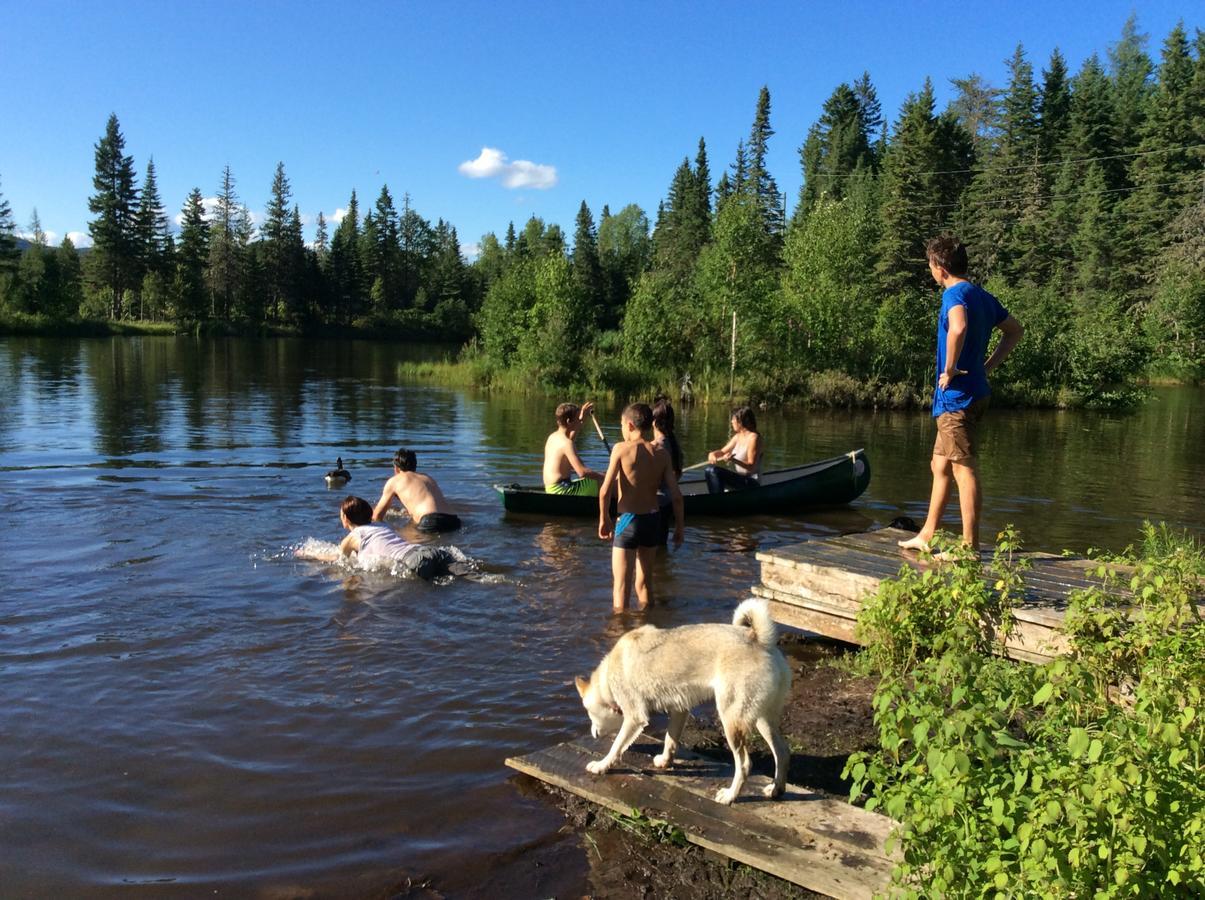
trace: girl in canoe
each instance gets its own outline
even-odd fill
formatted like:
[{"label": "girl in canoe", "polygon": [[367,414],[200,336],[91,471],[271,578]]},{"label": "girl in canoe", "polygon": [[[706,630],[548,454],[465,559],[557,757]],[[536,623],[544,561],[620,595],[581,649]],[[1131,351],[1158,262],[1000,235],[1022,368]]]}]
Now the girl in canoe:
[{"label": "girl in canoe", "polygon": [[[755,416],[751,408],[743,406],[733,410],[731,418],[732,437],[722,448],[710,452],[708,456],[709,465],[704,470],[709,492],[714,494],[758,486],[763,452],[762,438],[757,431]],[[716,464],[729,460],[731,468],[722,468]]]}]

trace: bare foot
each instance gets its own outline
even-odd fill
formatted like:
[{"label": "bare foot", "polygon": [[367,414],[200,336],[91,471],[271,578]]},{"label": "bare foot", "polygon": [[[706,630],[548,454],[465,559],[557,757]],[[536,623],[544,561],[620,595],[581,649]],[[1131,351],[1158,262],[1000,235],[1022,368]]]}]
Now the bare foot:
[{"label": "bare foot", "polygon": [[896,542],[900,548],[905,550],[926,551],[930,550],[929,545],[927,540],[918,535],[909,539]]}]

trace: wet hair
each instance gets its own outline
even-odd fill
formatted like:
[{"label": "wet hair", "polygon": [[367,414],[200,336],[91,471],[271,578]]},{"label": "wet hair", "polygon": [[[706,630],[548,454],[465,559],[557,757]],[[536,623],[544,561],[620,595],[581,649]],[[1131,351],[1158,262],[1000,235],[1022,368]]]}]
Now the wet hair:
[{"label": "wet hair", "polygon": [[580,415],[580,407],[572,403],[562,403],[556,407],[555,415],[556,420],[560,425],[568,427],[578,420]]},{"label": "wet hair", "polygon": [[643,433],[651,428],[653,421],[653,415],[652,411],[648,405],[643,403],[634,403],[626,407],[622,414],[622,418],[631,424],[635,428]]},{"label": "wet hair", "polygon": [[927,241],[925,247],[926,255],[928,260],[946,270],[949,274],[959,277],[966,277],[968,270],[968,258],[965,245],[951,234],[943,233]]},{"label": "wet hair", "polygon": [[413,451],[403,448],[399,448],[394,455],[393,460],[394,466],[399,470],[405,472],[416,471],[416,456]]},{"label": "wet hair", "polygon": [[667,448],[670,454],[675,476],[680,477],[683,466],[683,455],[674,430],[675,424],[675,417],[673,409],[668,397],[660,394],[654,401],[652,409],[652,420],[655,429],[665,435]]},{"label": "wet hair", "polygon": [[735,419],[745,429],[751,432],[757,433],[756,419],[753,410],[747,406],[742,406],[732,410],[731,417]]},{"label": "wet hair", "polygon": [[349,494],[341,504],[341,512],[353,526],[358,526],[370,524],[372,520],[373,510],[370,504],[362,498]]}]

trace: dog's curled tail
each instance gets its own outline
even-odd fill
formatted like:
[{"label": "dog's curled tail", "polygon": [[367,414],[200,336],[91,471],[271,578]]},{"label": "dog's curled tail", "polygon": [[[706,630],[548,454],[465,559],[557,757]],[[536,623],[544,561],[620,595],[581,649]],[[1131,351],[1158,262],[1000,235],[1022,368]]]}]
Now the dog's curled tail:
[{"label": "dog's curled tail", "polygon": [[751,598],[742,602],[735,611],[733,619],[733,626],[751,628],[756,641],[766,647],[774,647],[777,643],[777,626],[770,615],[767,601],[756,598]]}]

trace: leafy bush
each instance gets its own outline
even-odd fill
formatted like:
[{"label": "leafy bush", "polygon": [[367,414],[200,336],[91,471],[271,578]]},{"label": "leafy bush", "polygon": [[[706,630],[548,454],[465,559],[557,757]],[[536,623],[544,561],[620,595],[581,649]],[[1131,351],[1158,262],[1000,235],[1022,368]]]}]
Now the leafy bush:
[{"label": "leafy bush", "polygon": [[[1064,626],[1072,644],[1069,654],[1045,665],[1015,664],[987,653],[984,613],[994,608],[971,557],[940,571],[887,584],[865,609],[865,633],[875,641],[869,658],[885,673],[873,701],[881,746],[873,753],[852,755],[846,767],[854,798],[869,790],[867,806],[901,819],[902,857],[894,872],[895,887],[905,896],[1086,897],[1199,896],[1205,889],[1205,787],[1200,776],[1205,744],[1205,720],[1200,713],[1205,674],[1205,628],[1194,602],[1200,593],[1205,564],[1199,546],[1148,530],[1149,553],[1132,561],[1123,584],[1103,564],[1097,572],[1106,584],[1074,595]],[[996,567],[994,585],[1009,594],[1018,569],[1007,559]],[[996,606],[1007,628],[1007,602]]]}]

